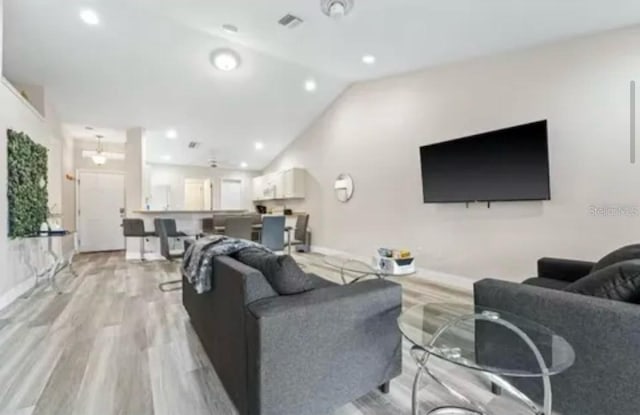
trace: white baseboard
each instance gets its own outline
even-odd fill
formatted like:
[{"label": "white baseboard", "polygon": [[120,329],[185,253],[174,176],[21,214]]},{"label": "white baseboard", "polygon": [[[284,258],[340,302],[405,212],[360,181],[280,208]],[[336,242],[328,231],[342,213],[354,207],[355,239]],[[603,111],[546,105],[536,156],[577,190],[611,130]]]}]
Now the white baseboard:
[{"label": "white baseboard", "polygon": [[[473,291],[473,285],[477,280],[473,278],[450,274],[442,272],[419,267],[417,267],[415,277],[460,290],[471,292]],[[371,257],[366,257],[352,254],[347,252],[319,246],[311,246],[311,252],[327,255],[345,256],[368,263],[371,261]]]},{"label": "white baseboard", "polygon": [[5,293],[0,297],[0,310],[5,308],[31,289],[35,284],[35,276],[20,283]]}]

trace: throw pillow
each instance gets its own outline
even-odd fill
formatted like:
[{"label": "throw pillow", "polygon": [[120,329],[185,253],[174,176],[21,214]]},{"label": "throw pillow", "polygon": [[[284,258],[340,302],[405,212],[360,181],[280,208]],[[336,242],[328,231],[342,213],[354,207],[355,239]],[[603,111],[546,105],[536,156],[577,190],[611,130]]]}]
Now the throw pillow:
[{"label": "throw pillow", "polygon": [[256,248],[247,248],[236,253],[235,258],[239,261],[261,272],[274,289],[281,295],[289,295],[298,294],[313,289],[313,279],[308,276],[298,265],[292,257],[287,255],[283,256],[276,255]]},{"label": "throw pillow", "polygon": [[577,293],[596,297],[632,303],[640,304],[640,259],[635,259],[616,263],[600,270],[591,273],[566,287],[565,291]]},{"label": "throw pillow", "polygon": [[629,245],[618,249],[608,254],[601,259],[593,266],[592,271],[596,271],[607,267],[616,263],[628,260],[636,259],[640,259],[640,244],[636,244],[632,245]]}]

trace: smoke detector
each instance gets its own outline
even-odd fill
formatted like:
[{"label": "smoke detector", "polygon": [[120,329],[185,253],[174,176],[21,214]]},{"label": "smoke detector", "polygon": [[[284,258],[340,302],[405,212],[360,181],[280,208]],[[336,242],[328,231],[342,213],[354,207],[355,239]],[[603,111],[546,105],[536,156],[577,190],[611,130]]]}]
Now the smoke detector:
[{"label": "smoke detector", "polygon": [[322,0],[321,7],[324,14],[332,18],[337,20],[349,14],[349,13],[353,8],[354,4],[353,0]]},{"label": "smoke detector", "polygon": [[218,167],[219,165],[219,164],[218,160],[211,158],[213,159],[209,159],[208,162],[209,167],[214,168],[214,169]]}]

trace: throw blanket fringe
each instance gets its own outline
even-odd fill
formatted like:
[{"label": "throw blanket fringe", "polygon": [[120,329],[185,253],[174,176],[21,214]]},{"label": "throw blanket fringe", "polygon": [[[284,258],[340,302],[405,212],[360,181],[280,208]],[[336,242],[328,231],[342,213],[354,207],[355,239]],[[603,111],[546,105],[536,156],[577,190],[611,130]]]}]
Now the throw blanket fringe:
[{"label": "throw blanket fringe", "polygon": [[215,256],[226,256],[234,254],[246,248],[254,247],[268,252],[272,252],[262,245],[246,240],[232,238],[220,235],[211,235],[197,240],[188,247],[184,255],[182,265],[182,271],[194,288],[200,294],[210,291],[212,286],[213,260]]}]

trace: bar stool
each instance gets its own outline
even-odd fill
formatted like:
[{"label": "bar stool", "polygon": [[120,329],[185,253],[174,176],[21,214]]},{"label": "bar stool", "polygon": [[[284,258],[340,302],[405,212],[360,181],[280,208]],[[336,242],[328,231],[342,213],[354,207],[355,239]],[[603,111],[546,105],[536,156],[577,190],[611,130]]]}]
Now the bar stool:
[{"label": "bar stool", "polygon": [[[182,258],[183,254],[175,254],[171,252],[169,244],[169,231],[171,221],[175,226],[175,221],[168,219],[155,219],[154,221],[155,229],[160,241],[160,247],[161,255],[170,262],[176,259]],[[181,289],[182,280],[180,279],[160,283],[158,286],[161,292],[166,292],[177,291]]]},{"label": "bar stool", "polygon": [[162,223],[166,232],[167,237],[171,239],[176,239],[180,242],[180,238],[185,238],[190,236],[184,232],[177,230],[176,222],[175,219],[169,218],[154,218],[154,224],[155,232],[156,236],[160,236],[158,230]]},{"label": "bar stool", "polygon": [[150,232],[146,231],[144,225],[144,221],[141,219],[124,218],[122,224],[123,230],[123,234],[125,238],[125,253],[127,248],[127,238],[140,238],[140,257],[142,262],[146,260],[144,255],[145,251],[145,242],[149,237],[153,237],[157,236],[155,232]]}]

